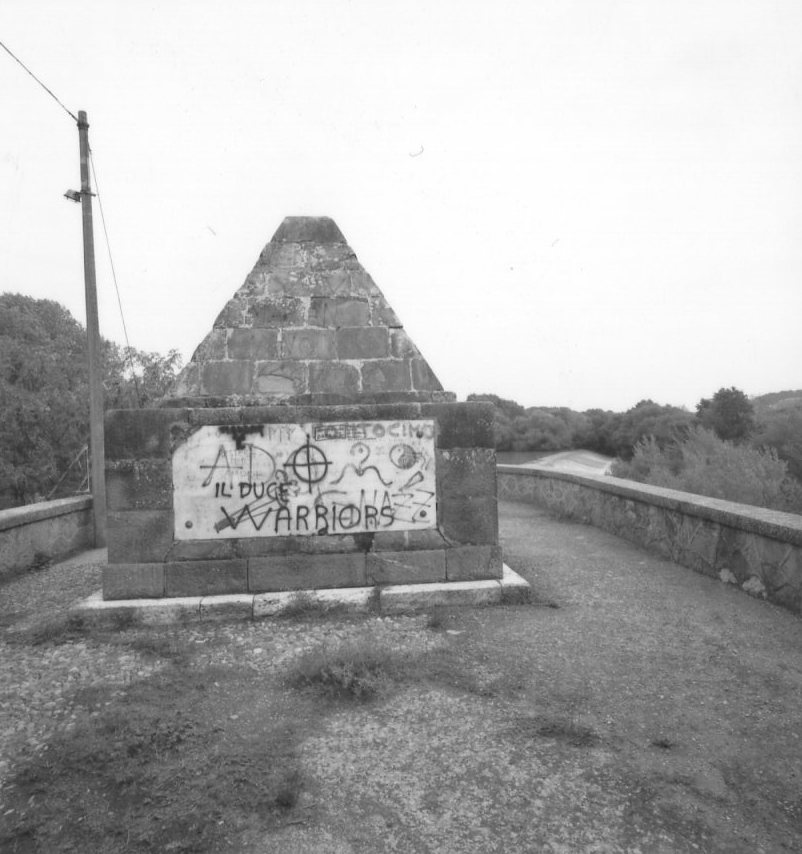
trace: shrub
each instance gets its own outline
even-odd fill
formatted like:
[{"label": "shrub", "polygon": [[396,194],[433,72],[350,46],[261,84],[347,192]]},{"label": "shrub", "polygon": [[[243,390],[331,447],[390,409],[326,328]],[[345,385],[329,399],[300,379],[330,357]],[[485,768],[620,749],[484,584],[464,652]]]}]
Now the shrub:
[{"label": "shrub", "polygon": [[632,461],[613,464],[612,475],[664,487],[746,504],[794,512],[802,512],[802,489],[788,474],[787,464],[779,459],[774,449],[763,449],[734,444],[718,438],[714,432],[697,426],[690,430],[686,438],[675,445],[661,448],[653,437],[647,437],[636,444]]}]

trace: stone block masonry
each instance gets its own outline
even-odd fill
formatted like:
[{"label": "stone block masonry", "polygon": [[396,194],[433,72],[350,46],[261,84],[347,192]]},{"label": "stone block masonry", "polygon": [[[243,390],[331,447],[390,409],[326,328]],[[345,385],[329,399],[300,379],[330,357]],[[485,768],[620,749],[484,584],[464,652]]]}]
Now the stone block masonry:
[{"label": "stone block masonry", "polygon": [[270,594],[288,590],[500,580],[501,576],[491,405],[455,402],[403,328],[398,317],[332,221],[326,218],[287,218],[267,245],[247,279],[222,310],[159,409],[107,413],[106,463],[109,504],[109,564],[103,577],[105,599]]},{"label": "stone block masonry", "polygon": [[[182,408],[113,411],[107,414],[107,473],[113,504],[108,520],[109,564],[104,576],[105,599],[172,596],[196,596],[318,588],[501,578],[502,567],[498,539],[495,453],[492,448],[492,407],[486,404],[406,403],[339,406],[232,407],[209,410]],[[319,477],[323,490],[310,490]]]},{"label": "stone block masonry", "polygon": [[[397,315],[357,259],[334,222],[325,218],[288,218],[266,247],[243,285],[221,311],[212,327],[179,377],[170,399],[193,406],[326,402],[345,402],[359,395],[402,395],[409,400],[454,400],[454,396],[444,391],[434,372],[405,332]],[[338,373],[330,369],[334,364],[341,366]]]}]

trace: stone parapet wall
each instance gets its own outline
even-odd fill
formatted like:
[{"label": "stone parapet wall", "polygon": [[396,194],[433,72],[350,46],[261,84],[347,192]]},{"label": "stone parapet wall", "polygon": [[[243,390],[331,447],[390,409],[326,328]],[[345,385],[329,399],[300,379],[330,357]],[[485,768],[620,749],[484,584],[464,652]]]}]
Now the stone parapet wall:
[{"label": "stone parapet wall", "polygon": [[[409,402],[392,404],[356,404],[345,406],[279,406],[127,410],[111,411],[106,418],[106,471],[109,563],[104,573],[103,590],[105,599],[195,596],[318,588],[501,578],[502,563],[498,540],[495,455],[492,432],[492,407],[482,403],[432,403]],[[232,536],[216,539],[178,539],[175,530],[173,467],[174,453],[189,437],[205,426],[216,426],[234,435],[238,429],[255,425],[362,422],[416,422],[433,421],[436,488],[436,524],[422,530],[394,530],[296,536]]]},{"label": "stone parapet wall", "polygon": [[0,580],[27,570],[41,563],[61,559],[81,550],[92,547],[94,540],[94,527],[92,517],[92,499],[88,495],[43,502],[0,511]]},{"label": "stone parapet wall", "polygon": [[643,546],[680,564],[739,587],[798,613],[802,613],[802,516],[674,491],[606,476],[579,475],[536,467],[498,466],[498,499],[530,502],[603,529]]}]

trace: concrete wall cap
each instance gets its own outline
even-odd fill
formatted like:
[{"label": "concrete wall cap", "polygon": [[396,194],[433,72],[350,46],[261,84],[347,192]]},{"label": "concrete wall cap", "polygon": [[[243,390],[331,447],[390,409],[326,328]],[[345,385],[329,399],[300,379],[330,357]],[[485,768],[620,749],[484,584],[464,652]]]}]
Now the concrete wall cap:
[{"label": "concrete wall cap", "polygon": [[47,501],[7,509],[0,511],[0,531],[7,530],[60,516],[83,511],[92,508],[92,496],[77,496]]}]

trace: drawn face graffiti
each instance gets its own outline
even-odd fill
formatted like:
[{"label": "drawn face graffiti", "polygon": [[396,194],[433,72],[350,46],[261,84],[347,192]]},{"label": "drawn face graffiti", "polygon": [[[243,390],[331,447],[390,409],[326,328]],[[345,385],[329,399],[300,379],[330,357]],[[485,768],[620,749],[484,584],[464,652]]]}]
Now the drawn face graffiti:
[{"label": "drawn face graffiti", "polygon": [[260,425],[243,438],[229,429],[212,426],[200,427],[173,455],[175,539],[213,539],[238,537],[299,536],[429,528],[436,526],[434,421],[419,421]]}]

